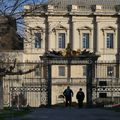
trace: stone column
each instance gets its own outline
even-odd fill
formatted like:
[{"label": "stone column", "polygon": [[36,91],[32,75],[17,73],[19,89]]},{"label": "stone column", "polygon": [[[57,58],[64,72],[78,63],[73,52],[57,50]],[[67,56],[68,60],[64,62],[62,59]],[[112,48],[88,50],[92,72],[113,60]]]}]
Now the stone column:
[{"label": "stone column", "polygon": [[86,89],[86,93],[87,97],[86,95],[87,99],[87,105],[88,107],[92,107],[93,102],[92,101],[92,86],[94,75],[94,64],[92,63],[91,65],[91,63],[87,65],[87,84],[86,82],[87,86]]},{"label": "stone column", "polygon": [[98,37],[99,39],[98,34],[99,36],[98,31],[99,33],[98,29],[98,25],[97,16],[94,15],[93,18],[93,48],[94,52],[98,52],[98,45],[99,47],[98,42]]},{"label": "stone column", "polygon": [[118,16],[117,21],[117,48],[116,61],[116,78],[119,78],[120,77],[119,73],[120,69],[120,16]]},{"label": "stone column", "polygon": [[46,60],[44,61],[45,69],[45,79],[47,83],[47,104],[49,108],[51,105],[51,103],[52,99],[51,101],[52,96],[51,92],[52,94],[51,90],[52,91],[51,87],[52,88],[51,75],[51,64],[48,63],[48,60]]},{"label": "stone column", "polygon": [[45,20],[45,52],[47,52],[49,47],[49,28],[48,15],[46,15]]},{"label": "stone column", "polygon": [[[69,38],[70,48],[73,49],[73,19],[72,21],[73,18],[72,17],[74,16],[70,15],[69,18]],[[68,61],[67,68],[67,81],[70,82],[71,76],[71,67],[70,60],[71,62],[70,58]]]},{"label": "stone column", "polygon": [[51,106],[52,98],[52,87],[51,74],[51,65],[49,63],[47,66],[48,71],[47,75],[48,73],[47,77],[48,83],[48,106],[50,107]]},{"label": "stone column", "polygon": [[70,15],[69,18],[69,42],[71,46],[71,49],[73,49],[73,26],[72,15]]},{"label": "stone column", "polygon": [[76,30],[75,27],[75,21],[72,22],[72,26],[73,32],[71,33],[73,33],[72,37],[73,41],[72,48],[74,50],[76,48],[75,45],[76,36],[75,35]]},{"label": "stone column", "polygon": [[120,53],[120,16],[118,16],[118,21],[117,23],[118,27],[118,31],[117,29],[118,33],[117,44],[117,53]]},{"label": "stone column", "polygon": [[70,58],[68,58],[67,71],[67,81],[70,82],[71,76],[71,62]]}]

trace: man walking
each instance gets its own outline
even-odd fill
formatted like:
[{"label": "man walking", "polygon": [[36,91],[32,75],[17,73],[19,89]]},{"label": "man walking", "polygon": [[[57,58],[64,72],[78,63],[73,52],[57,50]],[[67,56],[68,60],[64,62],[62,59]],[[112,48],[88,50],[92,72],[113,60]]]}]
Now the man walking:
[{"label": "man walking", "polygon": [[66,108],[69,104],[70,107],[71,105],[72,100],[73,92],[70,88],[70,86],[68,86],[67,89],[64,90],[63,95],[65,96],[66,102]]},{"label": "man walking", "polygon": [[78,107],[81,108],[83,107],[83,101],[85,96],[83,90],[82,92],[82,88],[80,88],[76,95],[76,99],[78,100]]}]

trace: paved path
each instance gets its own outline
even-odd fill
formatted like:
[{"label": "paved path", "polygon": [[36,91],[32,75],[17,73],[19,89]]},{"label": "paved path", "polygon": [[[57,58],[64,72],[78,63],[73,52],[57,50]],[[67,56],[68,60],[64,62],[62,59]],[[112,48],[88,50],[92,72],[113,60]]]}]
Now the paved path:
[{"label": "paved path", "polygon": [[109,110],[99,109],[94,108],[90,109],[86,108],[81,109],[70,107],[72,108],[61,108],[58,107],[54,108],[40,108],[36,110],[35,110],[29,114],[20,118],[12,118],[7,120],[120,120],[120,112],[114,112]]}]

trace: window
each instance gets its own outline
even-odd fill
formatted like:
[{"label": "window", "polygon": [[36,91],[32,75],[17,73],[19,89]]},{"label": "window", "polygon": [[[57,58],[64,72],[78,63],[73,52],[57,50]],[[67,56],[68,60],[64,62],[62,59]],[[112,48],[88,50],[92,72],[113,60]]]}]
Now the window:
[{"label": "window", "polygon": [[84,48],[89,48],[89,33],[83,33],[82,40],[83,49]]},{"label": "window", "polygon": [[41,33],[36,32],[38,33],[34,33],[35,37],[35,48],[41,48]]},{"label": "window", "polygon": [[107,97],[107,93],[99,93],[99,98],[106,98]]},{"label": "window", "polygon": [[65,48],[65,33],[58,33],[58,48]]},{"label": "window", "polygon": [[107,76],[108,76],[112,77],[114,74],[114,67],[112,66],[108,66],[107,69]]},{"label": "window", "polygon": [[65,76],[65,67],[63,66],[59,66],[59,76]]},{"label": "window", "polygon": [[107,81],[99,81],[99,86],[107,86]]},{"label": "window", "polygon": [[83,66],[83,76],[86,76],[87,75],[87,71],[86,66]]},{"label": "window", "polygon": [[106,41],[106,47],[109,48],[113,48],[113,33],[107,33],[107,34],[106,38],[107,36]]},{"label": "window", "polygon": [[41,73],[40,68],[36,68],[35,71],[35,76],[40,76],[40,71]]}]

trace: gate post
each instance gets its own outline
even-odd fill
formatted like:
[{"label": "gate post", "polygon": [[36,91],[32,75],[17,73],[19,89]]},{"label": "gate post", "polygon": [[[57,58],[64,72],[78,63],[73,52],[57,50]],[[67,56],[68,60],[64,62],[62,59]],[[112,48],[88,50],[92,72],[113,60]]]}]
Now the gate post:
[{"label": "gate post", "polygon": [[45,60],[44,62],[45,66],[45,77],[47,84],[47,106],[50,107],[51,105],[51,63],[50,65],[49,60]]},{"label": "gate post", "polygon": [[52,94],[51,89],[52,91],[51,86],[51,65],[49,63],[47,66],[48,71],[47,74],[48,86],[48,107],[52,106],[51,105],[51,94],[52,96],[51,92]]},{"label": "gate post", "polygon": [[87,80],[86,91],[87,95],[86,93],[87,97],[87,105],[88,107],[92,107],[93,102],[92,101],[92,83],[93,79],[92,81],[93,77],[93,64],[88,64],[87,67]]}]

